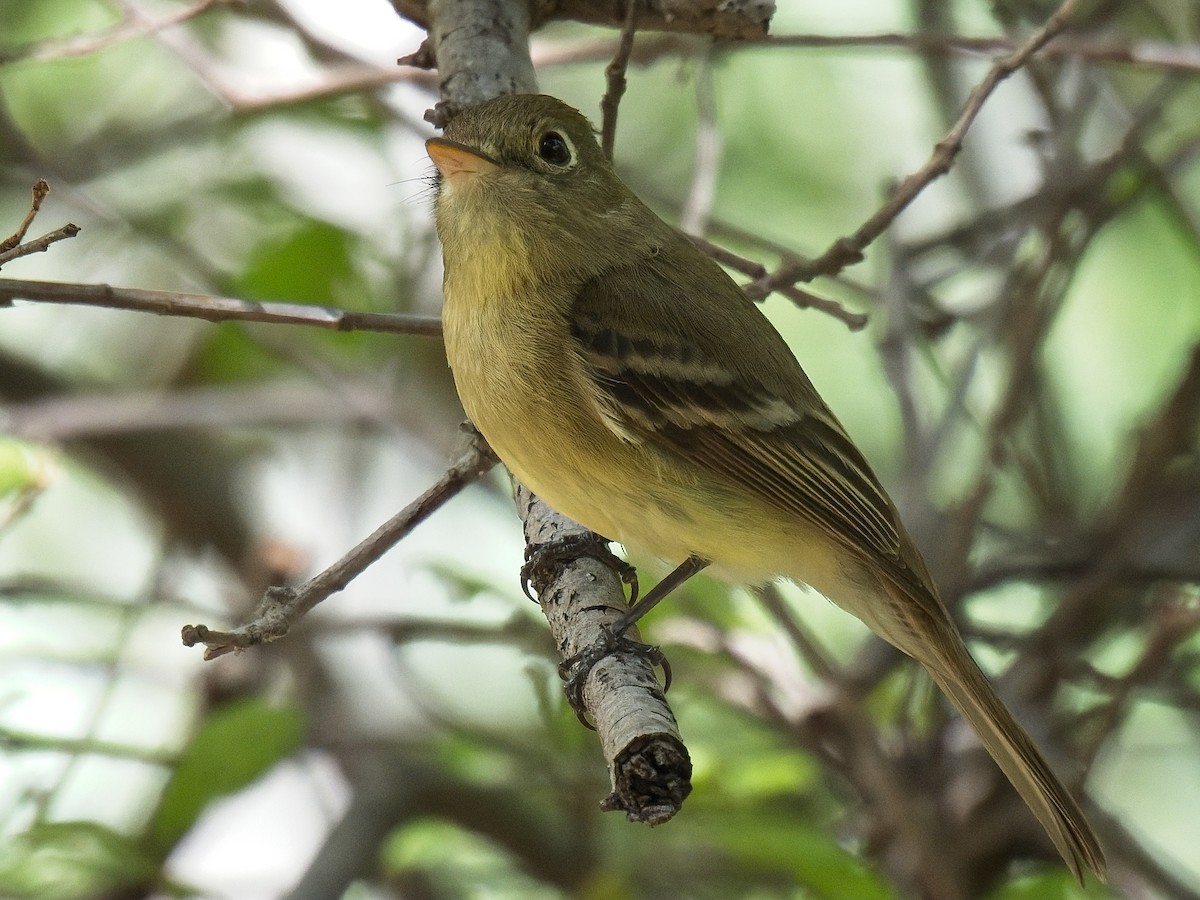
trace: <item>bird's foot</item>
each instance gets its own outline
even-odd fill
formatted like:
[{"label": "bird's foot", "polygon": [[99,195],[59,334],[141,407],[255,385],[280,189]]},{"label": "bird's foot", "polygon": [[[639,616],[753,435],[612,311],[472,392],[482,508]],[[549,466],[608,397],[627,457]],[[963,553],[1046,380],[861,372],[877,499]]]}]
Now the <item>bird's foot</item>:
[{"label": "bird's foot", "polygon": [[631,586],[630,604],[635,603],[638,597],[638,581],[635,567],[616,556],[609,547],[609,540],[590,532],[584,532],[567,535],[534,548],[526,547],[526,561],[520,572],[522,590],[529,599],[536,600],[530,591],[530,584],[540,591],[542,585],[549,584],[557,573],[554,569],[584,556],[593,558],[614,570],[624,583]]},{"label": "bird's foot", "polygon": [[672,672],[669,662],[660,647],[633,640],[624,636],[626,626],[621,620],[614,626],[605,626],[601,639],[563,662],[558,667],[559,676],[565,683],[564,689],[568,700],[577,717],[582,724],[594,730],[594,726],[587,720],[583,696],[583,690],[592,669],[607,656],[624,653],[637,655],[647,660],[651,666],[662,668],[664,677],[663,689],[664,693],[670,688],[672,681]]}]

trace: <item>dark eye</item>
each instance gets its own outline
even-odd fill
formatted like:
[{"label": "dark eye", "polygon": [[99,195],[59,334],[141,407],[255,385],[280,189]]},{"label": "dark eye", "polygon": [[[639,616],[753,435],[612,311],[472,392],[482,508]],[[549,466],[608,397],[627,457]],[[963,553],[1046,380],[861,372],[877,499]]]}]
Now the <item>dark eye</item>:
[{"label": "dark eye", "polygon": [[572,161],[571,149],[565,138],[557,132],[550,131],[540,137],[538,147],[538,154],[542,159],[551,164],[560,167],[569,165]]}]

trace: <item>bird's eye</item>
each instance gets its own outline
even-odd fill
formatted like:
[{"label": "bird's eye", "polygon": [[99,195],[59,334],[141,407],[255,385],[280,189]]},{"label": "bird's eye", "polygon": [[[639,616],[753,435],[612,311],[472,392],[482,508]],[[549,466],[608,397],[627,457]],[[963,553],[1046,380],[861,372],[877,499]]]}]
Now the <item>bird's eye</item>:
[{"label": "bird's eye", "polygon": [[538,155],[545,161],[555,166],[562,167],[570,165],[572,161],[572,153],[570,145],[562,135],[554,131],[550,131],[540,137],[538,145]]}]

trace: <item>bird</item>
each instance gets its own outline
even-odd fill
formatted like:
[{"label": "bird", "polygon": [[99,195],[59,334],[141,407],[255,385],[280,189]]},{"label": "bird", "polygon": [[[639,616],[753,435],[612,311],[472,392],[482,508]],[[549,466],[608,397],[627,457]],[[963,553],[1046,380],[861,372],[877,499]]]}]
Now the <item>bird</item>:
[{"label": "bird", "polygon": [[774,326],[719,265],[650,209],[621,181],[583,114],[553,96],[511,93],[464,109],[425,145],[436,168],[434,218],[443,253],[443,335],[455,386],[468,417],[509,470],[556,511],[635,552],[679,564],[682,577],[708,565],[720,578],[753,586],[784,578],[811,587],[863,621],[873,632],[918,662],[964,717],[1033,813],[1078,881],[1086,867],[1103,880],[1106,866],[1100,844],[1080,807],[976,664],[888,494]]}]

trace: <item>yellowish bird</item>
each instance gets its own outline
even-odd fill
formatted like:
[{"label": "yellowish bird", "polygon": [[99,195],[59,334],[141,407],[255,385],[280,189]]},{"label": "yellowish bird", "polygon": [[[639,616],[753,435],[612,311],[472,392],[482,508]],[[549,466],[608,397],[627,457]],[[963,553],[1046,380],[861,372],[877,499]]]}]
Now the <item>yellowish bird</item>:
[{"label": "yellowish bird", "polygon": [[1084,814],[970,656],[891,500],[773,326],[718,265],[643,204],[618,178],[582,114],[550,96],[511,95],[463,111],[426,147],[439,172],[435,219],[445,255],[443,330],[448,358],[465,412],[511,471],[556,510],[611,540],[671,562],[691,561],[739,583],[760,584],[782,576],[809,585],[864,621],[874,632],[921,663],[967,720],[1040,822],[1077,879],[1085,866],[1103,878],[1104,856]]}]

